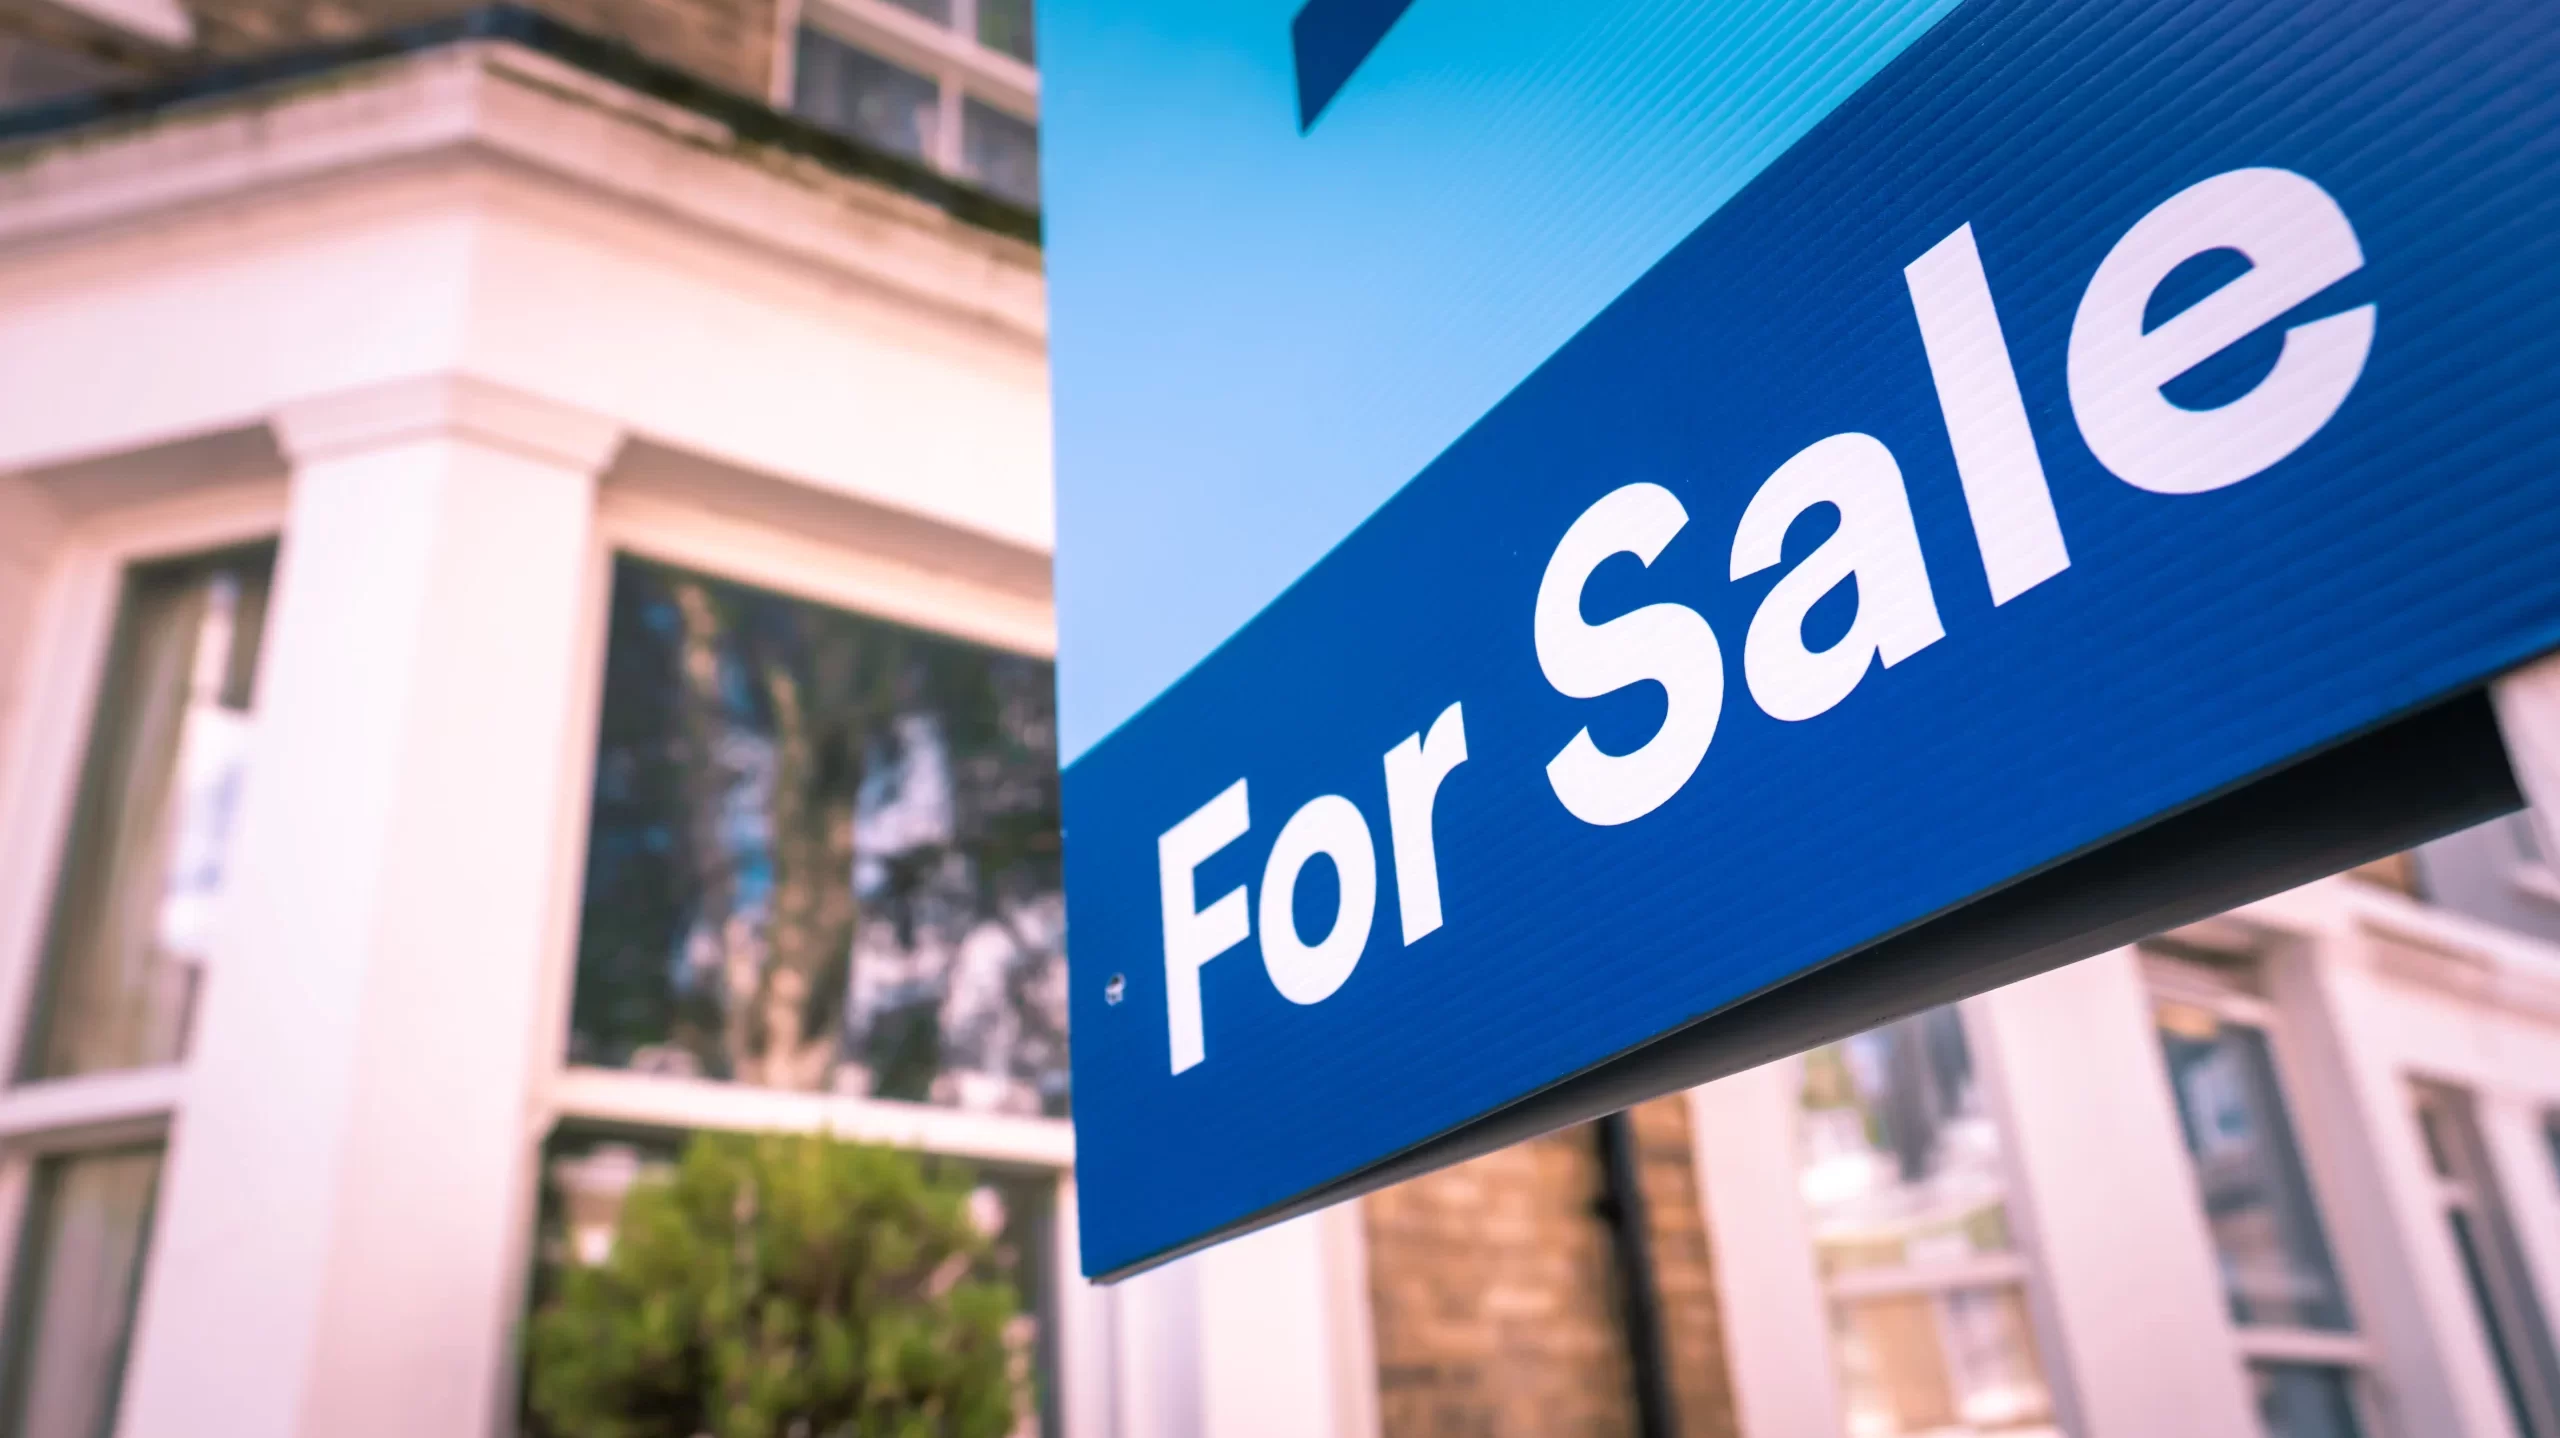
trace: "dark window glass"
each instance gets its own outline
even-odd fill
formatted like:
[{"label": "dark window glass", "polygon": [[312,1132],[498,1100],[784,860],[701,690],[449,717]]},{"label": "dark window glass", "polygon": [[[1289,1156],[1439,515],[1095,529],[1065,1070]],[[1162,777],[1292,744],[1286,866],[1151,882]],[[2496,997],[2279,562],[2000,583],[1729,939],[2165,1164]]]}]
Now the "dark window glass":
[{"label": "dark window glass", "polygon": [[2185,1140],[2194,1163],[2232,1317],[2238,1324],[2346,1331],[2353,1327],[2344,1289],[2330,1252],[2279,1087],[2266,1034],[2184,1005],[2162,1005],[2159,1031]]},{"label": "dark window glass", "polygon": [[126,67],[79,50],[23,36],[0,34],[0,108],[31,106],[130,82],[135,77]]},{"label": "dark window glass", "polygon": [[2341,1368],[2301,1364],[2269,1363],[2252,1365],[2251,1376],[2262,1429],[2267,1438],[2361,1438],[2362,1429],[2356,1417],[2351,1373]]},{"label": "dark window glass", "polygon": [[126,578],[49,928],[44,968],[19,1076],[40,1079],[171,1063],[181,1058],[214,913],[222,892],[228,836],[246,776],[255,673],[274,551],[265,546],[201,559],[137,567]]},{"label": "dark window glass", "polygon": [[895,154],[923,161],[933,153],[938,125],[940,89],[937,81],[847,44],[817,30],[804,27],[798,33],[793,109],[812,122]]},{"label": "dark window glass", "polygon": [[2021,1282],[1981,1283],[1980,1259],[2012,1251],[2002,1137],[1977,1081],[1959,1009],[1944,1006],[1809,1052],[1805,1058],[1799,1117],[1799,1184],[1821,1272],[1827,1280],[1851,1280],[1831,1304],[1832,1342],[1850,1432],[1875,1438],[1925,1434],[1949,1438],[2044,1428],[2053,1409]]},{"label": "dark window glass", "polygon": [[1029,659],[625,557],[616,566],[571,1035],[575,1062],[1026,1114],[1066,1113],[1065,970],[1051,665]]},{"label": "dark window glass", "polygon": [[963,116],[964,151],[968,170],[988,191],[1026,206],[1037,206],[1040,197],[1038,135],[1036,125],[972,99],[965,102]]},{"label": "dark window glass", "polygon": [[1036,63],[1032,0],[978,0],[978,37],[981,44],[1029,63]]},{"label": "dark window glass", "polygon": [[0,1430],[16,1438],[96,1438],[113,1432],[128,1338],[142,1277],[161,1154],[157,1146],[88,1154],[48,1157],[36,1164],[9,1311],[5,1375],[0,1375]]}]

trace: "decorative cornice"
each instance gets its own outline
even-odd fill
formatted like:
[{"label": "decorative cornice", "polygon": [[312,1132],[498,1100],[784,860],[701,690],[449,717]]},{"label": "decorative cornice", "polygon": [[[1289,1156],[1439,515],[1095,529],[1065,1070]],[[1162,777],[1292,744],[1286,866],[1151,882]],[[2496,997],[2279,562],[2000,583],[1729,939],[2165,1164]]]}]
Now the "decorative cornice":
[{"label": "decorative cornice", "polygon": [[297,465],[436,436],[458,436],[588,474],[601,473],[623,442],[624,430],[608,419],[509,387],[463,375],[415,377],[290,403],[276,412],[271,421],[280,449]]}]

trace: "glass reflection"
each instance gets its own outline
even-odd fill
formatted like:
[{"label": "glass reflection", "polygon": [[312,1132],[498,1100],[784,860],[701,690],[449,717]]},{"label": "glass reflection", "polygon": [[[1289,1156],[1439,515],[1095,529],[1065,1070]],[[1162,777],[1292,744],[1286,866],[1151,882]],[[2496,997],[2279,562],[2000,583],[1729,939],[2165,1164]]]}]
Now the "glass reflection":
[{"label": "glass reflection", "polygon": [[900,156],[921,160],[934,153],[940,113],[940,82],[805,26],[798,31],[792,104],[797,113],[819,125]]},{"label": "glass reflection", "polygon": [[44,976],[20,1070],[22,1079],[43,1079],[172,1063],[181,1057],[223,884],[228,837],[246,778],[254,682],[274,550],[260,548],[133,569],[126,578],[48,937]]},{"label": "glass reflection", "polygon": [[617,562],[571,1038],[574,1062],[1034,1115],[1066,1112],[1065,977],[1051,666],[626,557]]},{"label": "glass reflection", "polygon": [[1824,1274],[1930,1262],[2010,1250],[1999,1130],[1983,1109],[1957,1010],[1941,1007],[1806,1055],[1801,1185]]},{"label": "glass reflection", "polygon": [[1036,63],[1032,0],[978,0],[977,13],[978,37],[981,44],[1027,63]]},{"label": "glass reflection", "polygon": [[2052,1403],[2025,1300],[2022,1266],[2012,1251],[2001,1135],[1982,1099],[1958,1010],[1943,1007],[1806,1054],[1800,1118],[1800,1184],[1821,1270],[1830,1289],[1834,1346],[1850,1438],[1896,1438],[1900,1435],[2052,1434]]},{"label": "glass reflection", "polygon": [[2161,1038],[2184,1137],[2195,1167],[2232,1317],[2237,1324],[2347,1331],[2353,1327],[2347,1301],[2319,1219],[2279,1087],[2267,1036],[2254,1026],[2226,1021],[2212,1011],[2184,1004],[2163,1004],[2157,1009]]},{"label": "glass reflection", "polygon": [[964,157],[967,170],[991,192],[1026,206],[1036,207],[1039,201],[1039,161],[1037,127],[1030,121],[1023,120],[971,98],[963,106]]}]

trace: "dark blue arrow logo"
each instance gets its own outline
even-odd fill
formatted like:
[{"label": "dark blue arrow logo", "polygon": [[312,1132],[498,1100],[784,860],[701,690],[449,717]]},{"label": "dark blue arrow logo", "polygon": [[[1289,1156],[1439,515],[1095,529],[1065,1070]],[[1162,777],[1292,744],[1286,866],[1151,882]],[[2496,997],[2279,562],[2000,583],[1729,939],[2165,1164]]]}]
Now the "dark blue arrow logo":
[{"label": "dark blue arrow logo", "polygon": [[1298,92],[1301,133],[1306,133],[1360,65],[1370,56],[1414,0],[1309,0],[1293,19],[1291,28]]}]

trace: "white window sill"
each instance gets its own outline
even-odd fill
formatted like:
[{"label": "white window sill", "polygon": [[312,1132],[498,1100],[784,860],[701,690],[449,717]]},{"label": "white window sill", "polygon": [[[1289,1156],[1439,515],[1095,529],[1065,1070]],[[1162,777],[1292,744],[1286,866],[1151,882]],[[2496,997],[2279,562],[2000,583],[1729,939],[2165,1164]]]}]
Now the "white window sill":
[{"label": "white window sill", "polygon": [[1064,1170],[1074,1163],[1074,1135],[1069,1120],[973,1112],[930,1105],[828,1094],[786,1091],[716,1080],[681,1078],[579,1066],[564,1069],[550,1084],[550,1108],[555,1118],[668,1128],[758,1131],[830,1132],[837,1137],[971,1159]]},{"label": "white window sill", "polygon": [[60,1140],[91,1142],[114,1133],[148,1134],[163,1129],[178,1106],[185,1071],[173,1066],[31,1082],[0,1090],[0,1143],[14,1147],[51,1148]]}]

